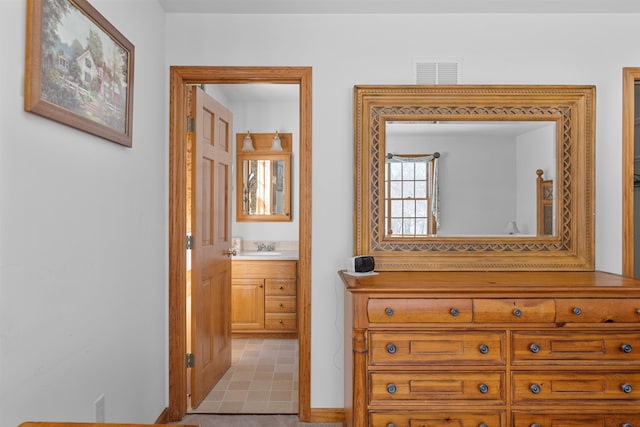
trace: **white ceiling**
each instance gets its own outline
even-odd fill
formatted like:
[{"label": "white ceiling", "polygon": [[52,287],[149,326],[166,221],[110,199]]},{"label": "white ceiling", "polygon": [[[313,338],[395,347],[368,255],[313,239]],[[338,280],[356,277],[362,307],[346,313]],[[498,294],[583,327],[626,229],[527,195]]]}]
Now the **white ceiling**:
[{"label": "white ceiling", "polygon": [[167,13],[218,13],[241,14],[360,14],[367,13],[390,14],[419,13],[640,13],[640,0],[472,0],[157,0]]}]

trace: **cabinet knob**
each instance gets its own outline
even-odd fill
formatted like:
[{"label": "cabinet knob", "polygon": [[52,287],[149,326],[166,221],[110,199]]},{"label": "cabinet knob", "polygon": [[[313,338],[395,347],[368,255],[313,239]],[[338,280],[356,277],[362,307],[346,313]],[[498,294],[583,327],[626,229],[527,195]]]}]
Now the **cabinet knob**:
[{"label": "cabinet knob", "polygon": [[489,348],[488,345],[484,344],[481,344],[479,347],[479,352],[482,354],[487,354],[489,352]]},{"label": "cabinet knob", "polygon": [[459,313],[458,309],[454,308],[453,307],[450,311],[450,314],[455,317],[459,315]]},{"label": "cabinet knob", "polygon": [[488,385],[484,384],[480,384],[478,387],[479,391],[483,394],[484,394],[488,393],[489,389]]},{"label": "cabinet knob", "polygon": [[284,306],[281,302],[279,305],[280,307],[284,307]]},{"label": "cabinet knob", "polygon": [[518,308],[514,309],[512,313],[513,313],[513,315],[517,317],[521,317],[522,313],[523,312],[519,309]]},{"label": "cabinet knob", "polygon": [[534,343],[529,346],[529,348],[531,353],[538,353],[540,350],[540,348],[538,344]]},{"label": "cabinet knob", "polygon": [[541,390],[540,386],[537,384],[531,384],[529,388],[532,393],[535,394],[539,394]]},{"label": "cabinet knob", "polygon": [[576,315],[581,315],[582,313],[582,309],[579,307],[574,307],[572,311],[573,314]]},{"label": "cabinet knob", "polygon": [[620,426],[623,427],[633,427],[631,423],[624,423]]},{"label": "cabinet knob", "polygon": [[282,286],[280,286],[279,289],[282,290],[285,288]]},{"label": "cabinet knob", "polygon": [[388,384],[386,388],[388,393],[391,394],[392,394],[396,393],[397,389],[397,386],[394,384]]},{"label": "cabinet knob", "polygon": [[487,427],[489,426],[485,423],[481,423],[477,426],[480,427]]},{"label": "cabinet knob", "polygon": [[386,427],[396,427],[396,424],[391,422],[387,424]]},{"label": "cabinet knob", "polygon": [[392,316],[394,314],[394,310],[390,307],[387,307],[385,310],[385,314],[388,316]]},{"label": "cabinet knob", "polygon": [[541,427],[541,425],[537,423],[533,423],[529,426],[532,427]]},{"label": "cabinet knob", "polygon": [[395,344],[391,343],[387,345],[386,349],[389,354],[395,354],[397,350],[397,348]]},{"label": "cabinet knob", "polygon": [[621,345],[621,350],[625,353],[631,353],[632,351],[632,346],[629,344],[626,343]]},{"label": "cabinet knob", "polygon": [[630,384],[626,383],[621,386],[622,391],[627,394],[632,392],[632,386]]}]

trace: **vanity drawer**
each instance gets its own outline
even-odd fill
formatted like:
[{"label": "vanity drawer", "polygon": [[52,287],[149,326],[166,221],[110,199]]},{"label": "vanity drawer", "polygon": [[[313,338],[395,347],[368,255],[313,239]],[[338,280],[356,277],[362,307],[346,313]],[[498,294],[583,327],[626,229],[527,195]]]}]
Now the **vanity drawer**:
[{"label": "vanity drawer", "polygon": [[432,372],[404,372],[374,372],[370,374],[370,403],[374,405],[392,401],[399,401],[412,402],[418,404],[432,403],[443,404],[478,403],[504,404],[504,374],[500,372],[464,372],[456,371],[446,372],[442,371]]},{"label": "vanity drawer", "polygon": [[477,427],[483,425],[487,427],[499,427],[506,426],[504,412],[494,411],[456,411],[441,410],[432,412],[421,411],[413,413],[409,412],[397,413],[387,413],[383,412],[370,414],[370,427],[387,427],[391,426],[400,427],[417,427],[421,426],[430,427]]},{"label": "vanity drawer", "polygon": [[296,313],[296,296],[265,296],[265,311],[271,313]]},{"label": "vanity drawer", "polygon": [[500,323],[507,322],[514,322],[518,323],[525,322],[554,322],[555,318],[555,303],[553,299],[474,299],[473,306],[473,316],[474,322],[487,323],[496,322]]},{"label": "vanity drawer", "polygon": [[528,413],[514,411],[512,414],[513,426],[520,427],[528,427],[532,426],[547,427],[619,427],[627,425],[631,427],[636,427],[640,425],[640,414],[636,413],[622,414],[620,412],[614,415],[610,414],[596,413],[591,414],[561,413],[550,414],[548,413]]},{"label": "vanity drawer", "polygon": [[296,295],[296,279],[265,279],[265,295],[269,296],[272,295]]},{"label": "vanity drawer", "polygon": [[640,299],[625,299],[621,298],[611,299],[559,299],[555,302],[557,311],[556,322],[577,323],[636,323],[640,322]]},{"label": "vanity drawer", "polygon": [[513,362],[551,361],[566,362],[588,361],[597,362],[605,361],[609,363],[623,362],[632,362],[637,363],[640,359],[640,334],[636,333],[594,332],[575,332],[571,334],[564,332],[513,332],[512,339]]},{"label": "vanity drawer", "polygon": [[297,326],[296,321],[296,313],[265,313],[265,328],[269,330],[296,330]]},{"label": "vanity drawer", "polygon": [[503,352],[505,336],[505,332],[486,331],[480,332],[465,332],[446,331],[440,332],[393,333],[389,332],[374,332],[370,334],[369,356],[371,365],[421,365],[426,363],[443,364],[471,364],[504,365],[505,361]]},{"label": "vanity drawer", "polygon": [[550,372],[512,372],[512,395],[514,403],[531,403],[537,401],[580,401],[579,404],[588,405],[603,403],[630,401],[637,401],[640,397],[640,372]]},{"label": "vanity drawer", "polygon": [[471,322],[472,318],[472,299],[384,299],[373,298],[368,300],[368,318],[370,322],[375,323],[417,322],[422,323],[458,323]]}]

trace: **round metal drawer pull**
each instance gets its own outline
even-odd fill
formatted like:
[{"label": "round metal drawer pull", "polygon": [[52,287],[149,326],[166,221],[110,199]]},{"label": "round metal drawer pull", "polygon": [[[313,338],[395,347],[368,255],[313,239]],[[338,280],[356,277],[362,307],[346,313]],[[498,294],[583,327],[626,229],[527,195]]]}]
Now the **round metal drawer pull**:
[{"label": "round metal drawer pull", "polygon": [[622,391],[627,394],[632,392],[632,386],[630,384],[626,383],[621,386]]},{"label": "round metal drawer pull", "polygon": [[516,309],[513,310],[513,315],[517,317],[520,317],[522,315],[522,311],[521,310],[516,308]]},{"label": "round metal drawer pull", "polygon": [[450,314],[455,317],[456,315],[457,317],[459,313],[458,309],[454,308],[453,307],[450,311]]},{"label": "round metal drawer pull", "polygon": [[489,389],[489,387],[485,384],[480,384],[478,388],[481,393],[484,394],[488,393]]},{"label": "round metal drawer pull", "polygon": [[479,347],[479,352],[482,354],[487,354],[489,352],[489,348],[488,345],[484,344],[481,344]]},{"label": "round metal drawer pull", "polygon": [[537,344],[534,343],[529,346],[529,348],[531,353],[538,353],[540,350],[540,346]]},{"label": "round metal drawer pull", "polygon": [[392,343],[387,345],[386,349],[389,354],[395,354],[397,350],[396,345]]},{"label": "round metal drawer pull", "polygon": [[625,423],[620,426],[622,427],[632,427],[632,424],[628,423]]},{"label": "round metal drawer pull", "polygon": [[529,388],[532,393],[535,394],[539,394],[541,390],[540,386],[537,384],[531,384]]},{"label": "round metal drawer pull", "polygon": [[385,310],[385,314],[388,316],[392,316],[394,314],[394,310],[392,308],[388,307]]},{"label": "round metal drawer pull", "polygon": [[487,427],[489,426],[485,423],[481,423],[477,426],[480,427]]},{"label": "round metal drawer pull", "polygon": [[388,423],[386,427],[396,427],[396,424],[391,422],[389,423]]},{"label": "round metal drawer pull", "polygon": [[629,344],[626,343],[621,345],[621,350],[625,353],[631,353],[632,351],[632,346]]},{"label": "round metal drawer pull", "polygon": [[637,308],[636,310],[636,314],[639,314],[640,316],[640,308]]},{"label": "round metal drawer pull", "polygon": [[396,385],[394,384],[388,384],[386,388],[388,393],[391,394],[392,394],[396,393],[397,389]]},{"label": "round metal drawer pull", "polygon": [[582,313],[582,309],[579,307],[574,307],[572,311],[574,315],[581,315]]},{"label": "round metal drawer pull", "polygon": [[540,424],[536,423],[534,423],[529,426],[531,427],[541,427]]}]

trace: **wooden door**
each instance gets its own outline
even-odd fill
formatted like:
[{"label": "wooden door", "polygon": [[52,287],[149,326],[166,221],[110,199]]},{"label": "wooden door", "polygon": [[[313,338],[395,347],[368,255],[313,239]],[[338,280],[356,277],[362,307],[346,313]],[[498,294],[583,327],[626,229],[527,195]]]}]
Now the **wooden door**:
[{"label": "wooden door", "polygon": [[191,293],[191,340],[194,365],[191,371],[191,407],[196,408],[231,365],[231,260],[229,255],[231,227],[231,206],[230,199],[232,152],[232,113],[198,87],[193,87],[191,115],[194,119],[191,185],[191,227],[193,235]]}]

